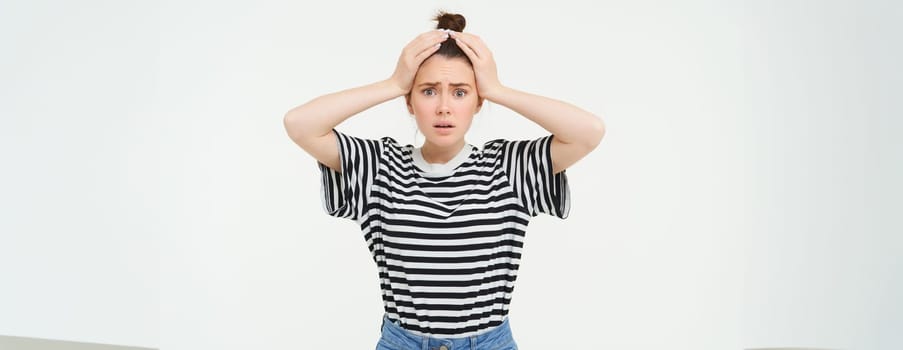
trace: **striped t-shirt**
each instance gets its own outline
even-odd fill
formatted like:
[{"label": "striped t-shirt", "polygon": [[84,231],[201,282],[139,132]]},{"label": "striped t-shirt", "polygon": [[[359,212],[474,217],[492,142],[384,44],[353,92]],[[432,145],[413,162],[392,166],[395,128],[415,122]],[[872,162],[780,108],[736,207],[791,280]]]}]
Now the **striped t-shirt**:
[{"label": "striped t-shirt", "polygon": [[518,141],[495,140],[487,142],[482,149],[467,144],[452,161],[441,165],[425,163],[418,147],[400,145],[390,137],[375,140],[358,138],[334,131],[337,137],[342,171],[337,172],[320,163],[322,184],[321,192],[324,208],[330,215],[354,220],[359,223],[365,240],[377,266],[386,316],[413,333],[426,336],[454,338],[480,334],[502,323],[507,316],[529,220],[541,212],[565,219],[570,209],[569,188],[565,171],[553,175],[550,154],[551,135],[532,140]]}]

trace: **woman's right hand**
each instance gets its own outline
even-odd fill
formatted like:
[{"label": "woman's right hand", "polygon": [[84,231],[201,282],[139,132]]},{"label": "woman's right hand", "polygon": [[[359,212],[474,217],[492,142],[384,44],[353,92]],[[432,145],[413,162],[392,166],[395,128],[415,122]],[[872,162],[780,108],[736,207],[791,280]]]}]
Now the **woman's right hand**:
[{"label": "woman's right hand", "polygon": [[389,80],[407,95],[412,88],[415,75],[423,61],[438,50],[442,42],[449,38],[448,32],[442,30],[432,30],[421,34],[406,45],[400,56],[395,70]]}]

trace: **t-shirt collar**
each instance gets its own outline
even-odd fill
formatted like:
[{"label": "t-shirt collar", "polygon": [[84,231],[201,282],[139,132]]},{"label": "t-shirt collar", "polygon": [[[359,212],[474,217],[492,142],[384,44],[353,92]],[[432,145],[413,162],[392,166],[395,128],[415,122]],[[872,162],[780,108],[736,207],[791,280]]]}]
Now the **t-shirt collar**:
[{"label": "t-shirt collar", "polygon": [[431,176],[435,177],[452,175],[457,167],[466,161],[475,147],[469,144],[465,144],[456,156],[444,164],[429,163],[423,158],[422,151],[422,147],[415,147],[412,154],[414,164],[424,172],[421,173],[425,176]]}]

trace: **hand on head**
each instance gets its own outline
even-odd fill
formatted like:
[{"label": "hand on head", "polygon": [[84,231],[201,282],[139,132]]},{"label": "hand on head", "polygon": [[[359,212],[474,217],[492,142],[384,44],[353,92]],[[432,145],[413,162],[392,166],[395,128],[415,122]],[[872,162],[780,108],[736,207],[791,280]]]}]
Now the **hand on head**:
[{"label": "hand on head", "polygon": [[479,95],[491,100],[494,92],[499,90],[502,86],[498,78],[496,63],[490,50],[480,37],[472,34],[450,30],[437,29],[422,33],[406,45],[399,58],[395,70],[390,79],[407,95],[410,91],[417,72],[421,64],[438,50],[443,42],[452,38],[456,44],[467,56],[472,64]]},{"label": "hand on head", "polygon": [[492,100],[493,93],[502,87],[498,77],[496,64],[490,50],[480,37],[469,33],[459,32],[452,31],[450,35],[457,45],[469,58],[473,66],[478,93],[483,97]]},{"label": "hand on head", "polygon": [[395,70],[390,79],[402,90],[407,94],[411,90],[415,76],[419,67],[423,61],[438,50],[441,44],[449,38],[449,34],[443,30],[432,30],[421,34],[406,45],[402,51],[396,66]]}]

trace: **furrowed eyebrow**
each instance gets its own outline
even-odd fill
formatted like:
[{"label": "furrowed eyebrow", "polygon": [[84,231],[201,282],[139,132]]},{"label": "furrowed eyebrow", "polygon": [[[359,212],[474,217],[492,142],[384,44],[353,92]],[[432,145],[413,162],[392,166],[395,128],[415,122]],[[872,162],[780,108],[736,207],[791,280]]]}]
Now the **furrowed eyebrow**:
[{"label": "furrowed eyebrow", "polygon": [[[426,86],[437,86],[442,84],[439,82],[426,82],[418,85],[418,89],[419,88]],[[450,83],[449,85],[453,87],[459,87],[464,86],[470,88],[472,88],[469,84],[465,83]]]}]

